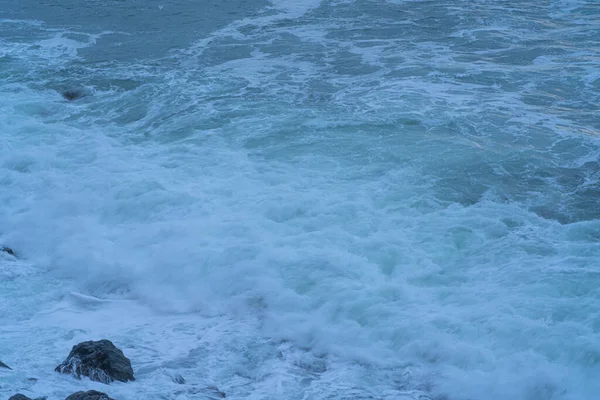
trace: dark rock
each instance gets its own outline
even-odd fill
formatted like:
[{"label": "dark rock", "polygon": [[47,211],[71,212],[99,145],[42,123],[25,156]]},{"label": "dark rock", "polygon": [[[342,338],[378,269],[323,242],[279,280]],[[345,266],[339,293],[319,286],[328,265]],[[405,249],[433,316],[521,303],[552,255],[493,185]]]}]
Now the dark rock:
[{"label": "dark rock", "polygon": [[172,380],[176,383],[181,384],[185,384],[185,380],[182,375],[179,374],[175,374],[172,378]]},{"label": "dark rock", "polygon": [[89,391],[85,392],[82,391],[74,393],[67,397],[65,400],[115,400],[110,398],[107,394],[93,390]]},{"label": "dark rock", "polygon": [[32,399],[22,394],[18,393],[10,397],[9,400],[32,400]]},{"label": "dark rock", "polygon": [[15,256],[15,255],[14,251],[10,248],[6,247],[2,247],[1,250],[3,252],[5,252],[13,256]]},{"label": "dark rock", "polygon": [[18,393],[19,394],[14,395],[9,398],[9,400],[47,400],[47,397],[41,397],[33,399],[30,398],[22,394]]},{"label": "dark rock", "polygon": [[86,92],[82,90],[67,90],[63,92],[62,91],[62,95],[66,100],[70,101],[73,101],[81,98],[86,96]]},{"label": "dark rock", "polygon": [[73,347],[66,360],[56,367],[55,371],[62,373],[68,373],[72,374],[78,378],[82,376],[87,376],[92,380],[101,382],[107,384],[115,380],[125,382],[134,380],[133,372],[130,361],[110,340],[102,340],[98,341],[88,341],[80,343]]},{"label": "dark rock", "polygon": [[13,369],[11,368],[5,364],[1,361],[0,362],[0,368],[5,368],[11,370]]}]

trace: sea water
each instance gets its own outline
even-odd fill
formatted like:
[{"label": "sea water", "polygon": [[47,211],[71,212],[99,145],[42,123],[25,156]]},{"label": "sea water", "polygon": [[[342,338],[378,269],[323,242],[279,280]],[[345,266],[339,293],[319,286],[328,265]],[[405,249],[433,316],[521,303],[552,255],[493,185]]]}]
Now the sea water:
[{"label": "sea water", "polygon": [[[0,359],[14,370],[0,370],[0,397],[17,393],[59,400],[78,390],[98,389],[119,400],[212,398],[215,385],[231,399],[593,400],[600,397],[600,3],[593,0],[435,0],[127,0],[0,0],[0,245],[14,249],[16,256],[0,252]],[[106,338],[112,340],[131,359],[137,381],[106,385],[53,372],[75,343]],[[68,102],[61,94],[71,90],[81,97]]]}]

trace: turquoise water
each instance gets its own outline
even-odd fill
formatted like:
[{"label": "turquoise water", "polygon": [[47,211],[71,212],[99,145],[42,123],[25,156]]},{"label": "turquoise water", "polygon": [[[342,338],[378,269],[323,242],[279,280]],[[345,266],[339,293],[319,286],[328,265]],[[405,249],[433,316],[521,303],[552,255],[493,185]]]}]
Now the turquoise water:
[{"label": "turquoise water", "polygon": [[[98,389],[120,400],[209,398],[205,386],[216,385],[231,399],[593,400],[600,394],[600,34],[600,4],[594,1],[252,1],[0,1],[0,245],[13,247],[19,258],[0,253],[0,359],[15,370],[0,372],[0,395],[7,397],[15,392],[60,399],[77,390]],[[76,342],[109,337],[131,358],[137,381],[109,386],[59,375],[52,371]],[[85,95],[70,103],[60,95],[68,89]],[[184,386],[172,381],[177,373],[187,379]]]}]

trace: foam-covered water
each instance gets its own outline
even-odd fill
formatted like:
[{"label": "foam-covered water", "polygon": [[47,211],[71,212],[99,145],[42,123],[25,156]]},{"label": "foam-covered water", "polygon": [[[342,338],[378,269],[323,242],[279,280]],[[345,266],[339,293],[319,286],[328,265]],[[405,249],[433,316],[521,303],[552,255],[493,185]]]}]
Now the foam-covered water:
[{"label": "foam-covered water", "polygon": [[[210,398],[213,384],[233,399],[332,399],[565,400],[595,399],[600,391],[600,111],[600,8],[595,1],[287,1],[210,1],[46,2],[3,0],[0,24],[0,245],[13,247],[18,258],[0,252],[0,359],[14,370],[0,370],[0,393],[4,398],[16,393],[60,399],[77,390],[99,389],[118,399],[171,399]],[[131,358],[137,381],[108,386],[52,372],[79,340],[110,338]],[[60,96],[63,90],[78,90],[86,96],[70,103]],[[174,382],[178,373],[186,379],[184,386]]]}]

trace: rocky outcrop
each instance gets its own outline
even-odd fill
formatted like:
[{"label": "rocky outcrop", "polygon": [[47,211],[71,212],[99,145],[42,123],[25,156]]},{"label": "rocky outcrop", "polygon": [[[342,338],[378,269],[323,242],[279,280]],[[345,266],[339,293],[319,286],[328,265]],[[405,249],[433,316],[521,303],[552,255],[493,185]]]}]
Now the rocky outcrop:
[{"label": "rocky outcrop", "polygon": [[66,360],[56,367],[55,371],[62,373],[67,373],[72,374],[78,378],[82,376],[86,376],[93,380],[108,384],[114,380],[125,382],[134,380],[133,372],[130,361],[110,340],[101,340],[99,341],[88,341],[80,343],[73,347]]},{"label": "rocky outcrop", "polygon": [[85,392],[82,391],[74,393],[67,397],[65,400],[115,400],[111,398],[105,393],[100,392],[93,390]]},{"label": "rocky outcrop", "polygon": [[0,368],[3,368],[11,370],[13,369],[8,366],[9,365],[4,364],[1,360],[0,362]]}]

